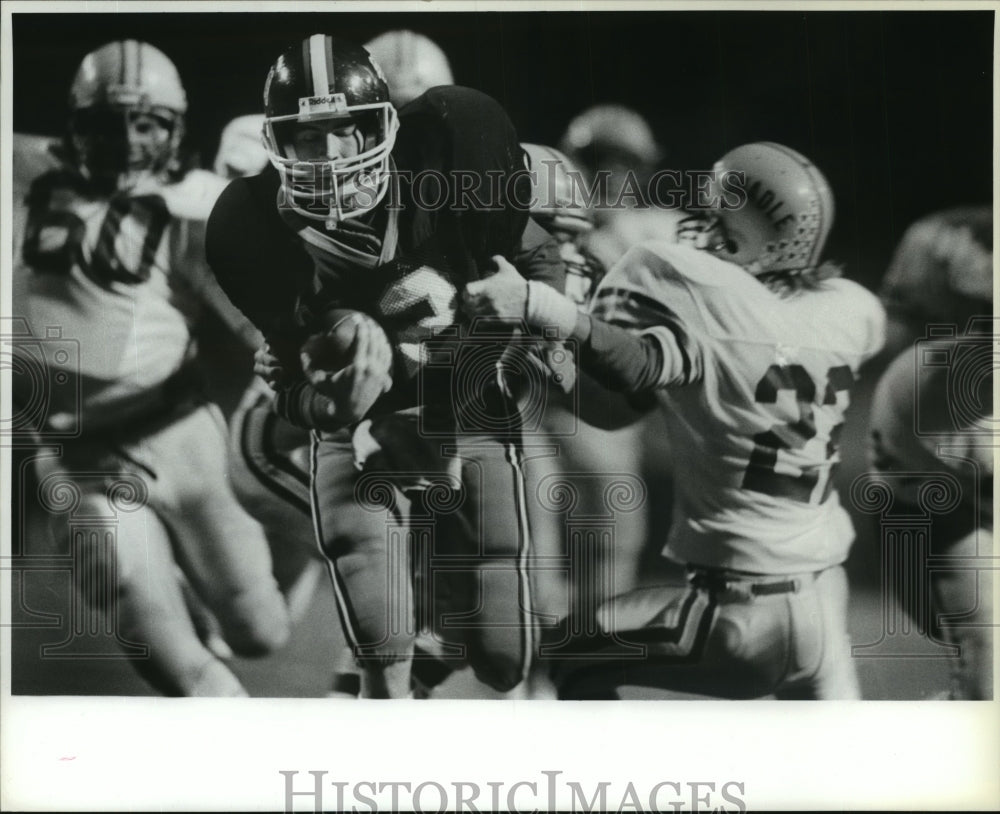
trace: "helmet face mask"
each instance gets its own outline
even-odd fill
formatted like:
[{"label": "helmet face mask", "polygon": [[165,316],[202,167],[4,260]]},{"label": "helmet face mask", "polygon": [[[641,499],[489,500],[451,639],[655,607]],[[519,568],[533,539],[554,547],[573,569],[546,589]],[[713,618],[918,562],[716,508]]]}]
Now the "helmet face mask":
[{"label": "helmet face mask", "polygon": [[763,212],[753,207],[747,207],[740,210],[721,212],[711,219],[707,225],[703,248],[710,253],[722,259],[740,266],[755,274],[766,270],[763,261],[768,251],[768,247],[778,239],[778,232]]},{"label": "helmet face mask", "polygon": [[270,163],[277,169],[282,181],[282,205],[311,220],[322,221],[329,230],[339,222],[360,216],[374,209],[387,192],[390,176],[390,155],[398,125],[397,113],[388,100],[388,89],[380,71],[363,49],[322,35],[315,35],[286,51],[273,65],[265,87],[264,143]]},{"label": "helmet face mask", "polygon": [[134,188],[145,178],[157,177],[169,170],[175,158],[178,138],[182,125],[178,117],[170,111],[146,112],[131,108],[111,106],[99,106],[79,110],[72,117],[70,123],[70,137],[74,153],[82,170],[97,186],[122,191]]},{"label": "helmet face mask", "polygon": [[145,179],[161,177],[176,165],[184,129],[183,117],[187,105],[186,96],[175,66],[162,52],[147,43],[127,40],[107,44],[86,56],[79,67],[70,91],[69,147],[81,173],[103,191],[129,191]]}]

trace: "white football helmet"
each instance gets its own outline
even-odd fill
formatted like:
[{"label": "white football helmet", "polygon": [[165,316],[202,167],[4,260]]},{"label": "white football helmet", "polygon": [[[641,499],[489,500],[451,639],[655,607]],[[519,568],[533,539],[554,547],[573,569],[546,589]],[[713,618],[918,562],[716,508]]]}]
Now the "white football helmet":
[{"label": "white football helmet", "polygon": [[[717,256],[741,266],[755,274],[795,274],[816,268],[834,220],[834,199],[828,183],[816,166],[795,150],[773,142],[758,142],[740,146],[726,153],[714,166],[717,189],[715,200],[719,204],[708,221],[712,238],[705,247]],[[735,183],[746,192],[745,201],[733,207]],[[735,177],[722,178],[728,173],[738,173]]]},{"label": "white football helmet", "polygon": [[561,150],[578,164],[592,171],[603,169],[612,161],[639,172],[649,171],[662,158],[662,149],[657,142],[647,121],[636,111],[620,105],[597,105],[584,111],[571,121],[560,143]]},{"label": "white football helmet", "polygon": [[431,87],[454,84],[454,80],[449,60],[441,48],[428,37],[410,30],[392,30],[379,35],[368,42],[364,46],[384,72],[389,88],[391,100],[398,109],[419,96]]},{"label": "white football helmet", "polygon": [[560,255],[566,269],[565,294],[583,308],[586,304],[606,272],[602,264],[583,247],[584,236],[594,229],[594,214],[585,202],[586,183],[580,172],[564,154],[551,147],[526,143],[521,145],[525,154],[525,164],[531,175],[533,185],[529,211],[533,219],[553,236],[559,244]]},{"label": "white football helmet", "polygon": [[580,172],[563,153],[548,146],[523,143],[527,168],[531,174],[533,188],[529,211],[533,218],[549,231],[563,231],[575,235],[592,230],[594,223],[592,213],[584,203],[585,182]]},{"label": "white football helmet", "polygon": [[72,82],[69,98],[71,112],[68,135],[70,153],[82,174],[97,183],[121,190],[131,189],[143,178],[164,173],[175,165],[182,137],[187,100],[177,69],[168,57],[152,45],[134,40],[110,42],[85,56]]}]

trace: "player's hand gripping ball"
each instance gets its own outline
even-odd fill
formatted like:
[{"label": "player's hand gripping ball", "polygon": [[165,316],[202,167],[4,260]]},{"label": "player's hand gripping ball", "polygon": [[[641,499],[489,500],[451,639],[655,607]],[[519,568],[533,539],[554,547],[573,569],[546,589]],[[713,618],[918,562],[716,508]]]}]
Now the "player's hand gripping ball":
[{"label": "player's hand gripping ball", "polygon": [[331,328],[309,338],[302,347],[300,357],[304,373],[315,389],[334,403],[337,417],[344,422],[351,423],[362,419],[377,399],[391,388],[392,349],[384,330],[370,317],[360,312],[337,308],[326,316]]}]

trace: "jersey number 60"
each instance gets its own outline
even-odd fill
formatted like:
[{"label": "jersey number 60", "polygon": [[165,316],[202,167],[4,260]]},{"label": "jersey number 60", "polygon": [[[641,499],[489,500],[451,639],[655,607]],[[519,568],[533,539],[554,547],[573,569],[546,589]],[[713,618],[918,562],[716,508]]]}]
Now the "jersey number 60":
[{"label": "jersey number 60", "polygon": [[52,208],[52,188],[32,189],[30,201],[30,211],[22,254],[25,262],[37,272],[68,274],[75,264],[93,281],[104,287],[113,282],[137,284],[148,279],[160,244],[170,221],[170,215],[162,198],[154,195],[132,197],[116,196],[109,201],[93,246],[86,250],[87,226],[81,217],[69,208]]}]

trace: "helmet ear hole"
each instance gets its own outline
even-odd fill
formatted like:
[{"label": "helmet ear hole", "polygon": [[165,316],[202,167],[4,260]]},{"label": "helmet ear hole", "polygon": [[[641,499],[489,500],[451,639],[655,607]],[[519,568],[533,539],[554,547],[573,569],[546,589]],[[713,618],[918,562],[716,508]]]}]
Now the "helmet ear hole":
[{"label": "helmet ear hole", "polygon": [[797,271],[818,266],[825,243],[833,222],[834,202],[828,183],[818,168],[802,155],[783,145],[771,142],[758,142],[740,146],[727,153],[715,165],[716,174],[744,179],[745,204],[741,207],[724,214],[727,225],[738,224],[733,230],[743,254],[756,254],[750,259],[760,264],[761,270],[773,272]]},{"label": "helmet ear hole", "polygon": [[709,251],[724,260],[749,269],[760,261],[767,251],[767,247],[775,238],[774,229],[764,213],[755,207],[749,205],[741,209],[719,212],[713,222],[712,233],[707,247]]}]

